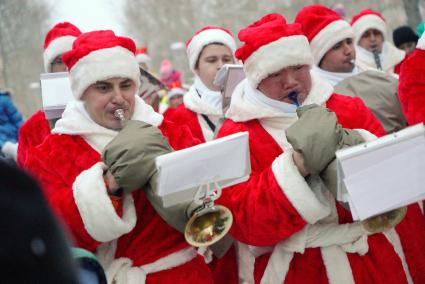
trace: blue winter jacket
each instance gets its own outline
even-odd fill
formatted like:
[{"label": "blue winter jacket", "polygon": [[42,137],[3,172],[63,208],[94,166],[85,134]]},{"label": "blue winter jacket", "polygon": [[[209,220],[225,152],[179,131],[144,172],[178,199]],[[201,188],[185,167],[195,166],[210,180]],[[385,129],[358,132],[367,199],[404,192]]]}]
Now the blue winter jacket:
[{"label": "blue winter jacket", "polygon": [[21,114],[17,110],[15,106],[12,101],[8,92],[0,92],[0,146],[1,148],[6,141],[10,141],[16,143],[18,139],[18,131],[23,122]]}]

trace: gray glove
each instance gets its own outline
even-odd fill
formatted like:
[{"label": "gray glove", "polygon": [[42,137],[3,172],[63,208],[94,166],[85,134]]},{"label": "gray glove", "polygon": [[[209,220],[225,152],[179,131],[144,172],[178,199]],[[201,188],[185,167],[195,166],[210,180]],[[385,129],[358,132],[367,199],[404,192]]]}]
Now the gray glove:
[{"label": "gray glove", "polygon": [[140,121],[125,121],[124,126],[118,134],[105,148],[103,155],[103,160],[108,167],[115,179],[117,183],[124,191],[129,192],[144,187],[156,173],[155,157],[172,152],[172,149],[167,140],[158,128]]},{"label": "gray glove", "polygon": [[123,129],[119,133],[106,147],[103,153],[103,159],[116,180],[119,186],[123,188],[127,193],[140,188],[143,188],[146,196],[158,214],[171,226],[183,233],[187,220],[186,211],[191,202],[182,203],[171,207],[165,208],[161,197],[157,193],[157,183],[158,173],[155,164],[155,157],[172,152],[173,150],[159,129],[146,123],[138,121],[125,121]]},{"label": "gray glove", "polygon": [[286,136],[288,141],[293,147],[297,151],[303,154],[304,160],[304,165],[307,171],[312,174],[317,174],[323,171],[335,157],[335,152],[341,147],[343,136],[343,130],[338,122],[335,114],[326,108],[314,104],[298,108],[297,113],[299,117],[298,121],[296,122],[286,130]]},{"label": "gray glove", "polygon": [[[309,105],[297,109],[299,120],[287,129],[286,133],[288,141],[293,146],[295,150],[303,154],[305,168],[312,174],[319,174],[325,185],[336,199],[337,193],[337,181],[335,152],[340,149],[359,144],[364,142],[363,138],[354,130],[346,129],[342,128],[338,122],[334,113],[323,107],[316,105]],[[348,209],[348,204],[341,204]]]}]

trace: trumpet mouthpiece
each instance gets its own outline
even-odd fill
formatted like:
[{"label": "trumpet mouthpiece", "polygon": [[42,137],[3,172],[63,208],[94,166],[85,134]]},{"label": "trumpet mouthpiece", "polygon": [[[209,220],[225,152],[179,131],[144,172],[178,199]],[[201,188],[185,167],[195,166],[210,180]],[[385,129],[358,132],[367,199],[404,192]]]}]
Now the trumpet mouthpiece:
[{"label": "trumpet mouthpiece", "polygon": [[115,117],[116,117],[122,121],[126,120],[125,119],[124,114],[124,110],[122,109],[117,109],[117,111],[116,109],[114,113]]}]

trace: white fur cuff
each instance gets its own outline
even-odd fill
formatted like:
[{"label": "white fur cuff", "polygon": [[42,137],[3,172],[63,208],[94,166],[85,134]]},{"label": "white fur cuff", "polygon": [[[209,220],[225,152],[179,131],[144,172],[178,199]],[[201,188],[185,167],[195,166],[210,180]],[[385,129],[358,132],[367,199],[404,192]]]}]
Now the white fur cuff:
[{"label": "white fur cuff", "polygon": [[103,179],[103,172],[105,165],[101,162],[94,165],[90,168],[82,172],[77,177],[73,185],[73,193],[76,205],[79,211],[85,227],[88,233],[96,240],[100,242],[107,242],[115,239],[131,231],[134,227],[136,223],[136,214],[134,202],[131,195],[123,195],[123,217],[121,218],[116,212],[108,195]]},{"label": "white fur cuff", "polygon": [[319,200],[299,172],[293,160],[292,151],[287,150],[276,159],[275,159],[272,165],[272,170],[277,181],[283,192],[305,221],[311,224],[315,223],[319,220],[329,215],[331,211],[331,208]]}]

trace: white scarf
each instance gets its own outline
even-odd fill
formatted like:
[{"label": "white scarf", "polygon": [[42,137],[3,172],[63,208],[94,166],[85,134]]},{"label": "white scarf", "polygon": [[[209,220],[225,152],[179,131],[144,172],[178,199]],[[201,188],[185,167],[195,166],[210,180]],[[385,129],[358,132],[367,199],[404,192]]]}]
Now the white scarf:
[{"label": "white scarf", "polygon": [[262,92],[257,89],[252,88],[249,84],[245,84],[244,87],[244,92],[246,95],[246,99],[252,103],[258,105],[265,106],[263,107],[271,108],[286,114],[291,115],[295,115],[296,113],[297,106],[296,105],[283,102],[272,99],[263,94]]},{"label": "white scarf", "polygon": [[[77,135],[82,136],[87,143],[98,152],[101,153],[105,147],[118,133],[118,131],[106,128],[93,121],[87,112],[84,106],[84,102],[79,100],[68,103],[67,105],[61,119],[57,121],[55,127],[52,131],[53,134],[60,134]],[[148,105],[139,97],[135,95],[135,103],[133,116],[132,116],[131,120],[139,120],[158,127],[163,122],[163,116],[155,112],[150,105]]]},{"label": "white scarf", "polygon": [[[226,114],[226,118],[229,118],[236,122],[249,121],[247,120],[281,117],[296,117],[296,113],[291,112],[285,112],[282,108],[265,103],[265,100],[252,100],[253,97],[257,97],[261,92],[256,92],[250,85],[246,79],[245,79],[236,86],[232,96],[230,106]],[[312,77],[312,87],[307,97],[302,105],[316,104],[321,105],[325,104],[333,92],[333,87],[313,73],[311,73]],[[251,92],[255,92],[253,94],[246,94]],[[277,101],[275,101],[277,106]]]},{"label": "white scarf", "polygon": [[331,72],[324,70],[319,67],[315,65],[314,64],[312,71],[312,72],[325,80],[333,86],[337,85],[340,82],[357,74],[361,71],[359,69],[356,65],[354,68],[351,72],[343,72],[345,73],[339,72]]},{"label": "white scarf", "polygon": [[[397,48],[388,42],[384,42],[382,51],[379,55],[382,67],[382,71],[390,74],[394,72],[394,67],[401,62],[402,62],[406,55],[405,52]],[[357,45],[356,46],[356,65],[363,67],[367,67],[377,69],[373,53]]]},{"label": "white scarf", "polygon": [[222,116],[222,96],[221,92],[213,91],[209,89],[205,85],[199,77],[196,77],[194,83],[191,87],[188,92],[184,97],[184,105],[189,109],[196,113],[201,114],[216,116]]}]

